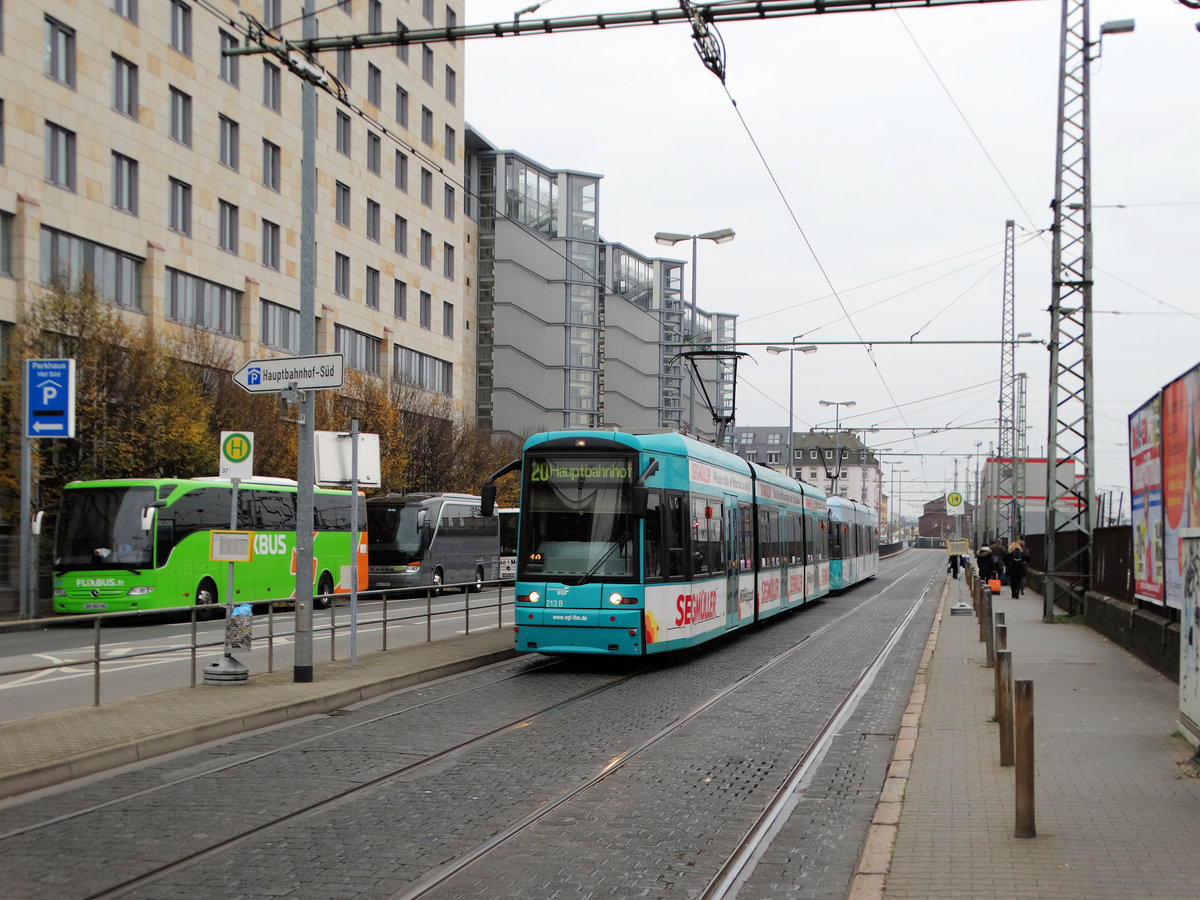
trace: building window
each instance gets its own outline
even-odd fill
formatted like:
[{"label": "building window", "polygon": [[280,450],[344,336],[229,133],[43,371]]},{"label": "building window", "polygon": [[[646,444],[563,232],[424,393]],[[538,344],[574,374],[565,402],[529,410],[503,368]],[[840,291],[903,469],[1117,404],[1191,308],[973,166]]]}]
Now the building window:
[{"label": "building window", "polygon": [[170,136],[173,140],[190,147],[192,140],[191,96],[172,86],[170,90]]},{"label": "building window", "polygon": [[278,113],[281,111],[281,76],[279,68],[265,59],[263,65],[263,105]]},{"label": "building window", "polygon": [[[450,6],[446,6],[445,11],[445,27],[448,29],[454,29],[457,25],[457,16],[455,11]],[[453,46],[457,45],[456,39],[451,39],[449,43]]]},{"label": "building window", "polygon": [[456,71],[451,67],[447,65],[445,68],[445,99],[452,105],[457,105],[457,84]]},{"label": "building window", "polygon": [[453,161],[456,155],[456,130],[447,124],[444,131],[444,154],[446,159]]},{"label": "building window", "polygon": [[[42,225],[40,236],[41,246],[41,280],[46,284],[58,278],[75,289],[86,275],[90,278],[96,291],[109,303],[126,308],[140,310],[142,306],[141,291],[142,260],[118,250]],[[7,216],[8,224],[11,228],[12,216]],[[11,264],[5,270],[11,274]]]},{"label": "building window", "polygon": [[45,74],[54,80],[71,87],[75,87],[75,30],[48,15],[45,17],[44,38],[44,52]]},{"label": "building window", "polygon": [[350,289],[349,282],[349,257],[340,253],[335,253],[335,293],[341,296],[348,298]]},{"label": "building window", "polygon": [[137,24],[137,0],[114,0],[113,5],[114,12],[131,22]]},{"label": "building window", "polygon": [[420,328],[427,330],[431,330],[431,312],[432,302],[431,293],[424,291],[420,291]]},{"label": "building window", "polygon": [[[405,43],[396,43],[396,55],[398,59],[407,65],[409,61],[409,45]],[[398,18],[396,21],[396,31],[401,33],[410,30]]]},{"label": "building window", "polygon": [[451,363],[423,353],[397,345],[394,349],[393,366],[393,377],[399,382],[411,384],[425,390],[452,397],[452,379],[453,367]]},{"label": "building window", "polygon": [[349,115],[338,110],[336,125],[336,149],[344,155],[349,156],[351,151],[351,124]]},{"label": "building window", "polygon": [[378,34],[382,32],[382,0],[369,0],[368,13],[368,31],[373,34]]},{"label": "building window", "polygon": [[190,58],[192,51],[191,8],[181,0],[171,0],[170,21],[170,44],[177,51]]},{"label": "building window", "polygon": [[433,114],[431,110],[423,106],[422,111],[421,138],[423,142],[432,147],[433,139]]},{"label": "building window", "polygon": [[112,155],[112,177],[113,189],[112,204],[117,208],[137,216],[137,178],[138,166],[137,161],[114,151]]},{"label": "building window", "polygon": [[455,258],[455,248],[450,244],[444,241],[443,248],[443,273],[446,278],[450,280],[454,280]]},{"label": "building window", "polygon": [[281,0],[263,0],[263,24],[268,30],[273,30],[279,27],[281,23]]},{"label": "building window", "polygon": [[371,309],[378,310],[380,307],[380,274],[378,269],[368,266],[366,269],[366,306]]},{"label": "building window", "polygon": [[191,235],[191,185],[174,178],[169,178],[169,228],[173,231],[186,235]]},{"label": "building window", "polygon": [[353,15],[353,0],[337,0],[339,8],[348,15]]},{"label": "building window", "polygon": [[432,173],[429,169],[421,168],[421,201],[423,205],[432,208],[432,192],[433,178]]},{"label": "building window", "polygon": [[263,171],[262,184],[276,191],[280,191],[281,177],[281,148],[268,140],[263,139]]},{"label": "building window", "polygon": [[422,64],[422,79],[427,83],[433,86],[434,80],[434,52],[432,48],[427,45],[423,45]]},{"label": "building window", "polygon": [[12,264],[12,228],[15,217],[12,213],[0,212],[0,274],[9,276],[13,275]]},{"label": "building window", "polygon": [[335,185],[335,221],[339,224],[349,227],[350,223],[350,190],[349,186],[338,181]]},{"label": "building window", "polygon": [[368,63],[368,101],[378,108],[381,104],[381,70],[373,64]]},{"label": "building window", "polygon": [[443,335],[450,338],[454,337],[454,305],[448,302],[443,302]]},{"label": "building window", "polygon": [[239,47],[239,41],[232,35],[220,29],[219,34],[219,42],[221,53],[219,59],[219,77],[236,88],[239,83],[239,70],[238,63],[239,57],[225,55],[224,51]]},{"label": "building window", "polygon": [[223,200],[219,200],[219,245],[220,249],[236,254],[238,253],[238,206]]},{"label": "building window", "polygon": [[398,85],[396,87],[396,117],[398,124],[405,128],[408,128],[409,95],[405,89]]},{"label": "building window", "polygon": [[299,312],[267,300],[260,300],[261,316],[260,342],[267,346],[286,351],[299,352]]},{"label": "building window", "polygon": [[402,320],[406,318],[407,292],[407,285],[403,280],[394,279],[393,302],[393,311],[394,317]]},{"label": "building window", "polygon": [[45,180],[55,185],[74,191],[76,184],[75,146],[75,133],[47,120],[45,124],[45,157],[44,170]]},{"label": "building window", "polygon": [[379,135],[369,130],[367,136],[367,166],[368,170],[377,175],[381,174],[381,139]]},{"label": "building window", "polygon": [[380,340],[364,333],[339,325],[335,325],[335,351],[343,354],[346,366],[378,376],[379,372]]},{"label": "building window", "polygon": [[348,88],[351,84],[352,64],[351,49],[343,47],[336,50],[336,76],[338,80],[343,86]]},{"label": "building window", "polygon": [[367,198],[366,214],[367,222],[366,229],[367,237],[376,243],[380,242],[381,224],[381,209],[379,203]]},{"label": "building window", "polygon": [[407,193],[408,189],[408,156],[398,149],[395,156],[395,184],[397,188]]},{"label": "building window", "polygon": [[432,25],[434,22],[434,0],[422,0],[422,14],[424,19]]},{"label": "building window", "polygon": [[168,267],[166,271],[166,317],[170,320],[205,330],[240,338],[240,330],[242,293],[233,289]]},{"label": "building window", "polygon": [[135,120],[138,118],[138,71],[137,66],[117,54],[113,54],[113,98],[112,103],[113,109]]},{"label": "building window", "polygon": [[422,229],[420,233],[420,264],[426,268],[431,268],[432,264],[432,236],[430,232]]},{"label": "building window", "polygon": [[263,218],[262,241],[262,262],[264,266],[276,270],[280,270],[280,230],[279,225]]},{"label": "building window", "polygon": [[219,162],[224,165],[236,171],[239,167],[239,127],[237,122],[223,115],[219,115]]},{"label": "building window", "polygon": [[455,218],[455,189],[450,185],[444,185],[444,217],[449,221],[453,222]]},{"label": "building window", "polygon": [[407,256],[408,230],[408,224],[406,218],[396,214],[394,222],[394,250],[402,255]]}]

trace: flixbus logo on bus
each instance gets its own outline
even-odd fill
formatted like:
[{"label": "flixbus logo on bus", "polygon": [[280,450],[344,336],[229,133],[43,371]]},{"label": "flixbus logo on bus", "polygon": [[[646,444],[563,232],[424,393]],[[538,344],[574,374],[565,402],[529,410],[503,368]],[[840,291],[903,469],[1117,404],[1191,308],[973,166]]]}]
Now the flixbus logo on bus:
[{"label": "flixbus logo on bus", "polygon": [[547,482],[560,479],[575,480],[598,478],[609,479],[620,479],[632,477],[632,467],[628,464],[561,466],[547,462],[534,462],[531,467],[530,482]]},{"label": "flixbus logo on bus", "polygon": [[254,534],[254,555],[284,555],[289,553],[285,534]]},{"label": "flixbus logo on bus", "polygon": [[104,588],[119,587],[123,586],[123,580],[114,578],[78,578],[75,585],[80,588]]}]

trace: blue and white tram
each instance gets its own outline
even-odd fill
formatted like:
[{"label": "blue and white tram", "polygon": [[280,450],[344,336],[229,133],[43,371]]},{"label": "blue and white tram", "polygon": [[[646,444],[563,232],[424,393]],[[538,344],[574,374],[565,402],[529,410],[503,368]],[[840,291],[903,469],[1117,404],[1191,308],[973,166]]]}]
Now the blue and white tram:
[{"label": "blue and white tram", "polygon": [[520,466],[522,477],[516,584],[516,649],[524,652],[644,655],[694,646],[829,593],[829,512],[824,492],[714,447],[674,433],[645,435],[583,430],[540,433],[526,440]]},{"label": "blue and white tram", "polygon": [[878,536],[878,517],[871,508],[857,501],[838,497],[831,497],[827,500],[830,525],[830,590],[841,590],[875,575],[879,557]]}]

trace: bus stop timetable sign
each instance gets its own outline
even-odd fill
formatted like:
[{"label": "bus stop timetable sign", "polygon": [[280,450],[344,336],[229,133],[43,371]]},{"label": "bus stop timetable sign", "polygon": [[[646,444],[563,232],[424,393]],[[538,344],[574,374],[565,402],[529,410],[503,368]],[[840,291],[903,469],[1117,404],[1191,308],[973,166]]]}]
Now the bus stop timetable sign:
[{"label": "bus stop timetable sign", "polygon": [[342,353],[312,356],[259,359],[250,360],[233,375],[233,382],[248,392],[281,392],[294,385],[297,390],[306,390],[341,387],[344,381],[344,359]]},{"label": "bus stop timetable sign", "polygon": [[75,434],[75,359],[28,359],[26,363],[26,437],[43,438],[73,438]]}]

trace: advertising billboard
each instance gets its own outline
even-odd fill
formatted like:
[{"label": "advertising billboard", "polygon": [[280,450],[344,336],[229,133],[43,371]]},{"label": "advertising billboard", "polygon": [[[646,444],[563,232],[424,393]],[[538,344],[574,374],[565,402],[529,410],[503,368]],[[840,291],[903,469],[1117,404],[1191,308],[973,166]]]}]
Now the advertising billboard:
[{"label": "advertising billboard", "polygon": [[1163,563],[1163,532],[1161,442],[1161,398],[1157,396],[1129,416],[1131,519],[1133,538],[1134,594],[1138,599],[1160,604],[1165,602]]}]

